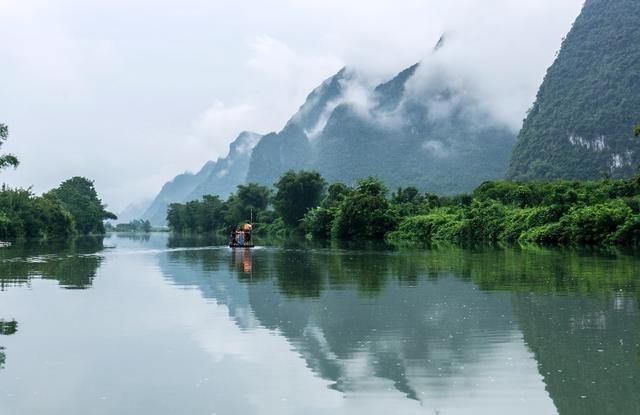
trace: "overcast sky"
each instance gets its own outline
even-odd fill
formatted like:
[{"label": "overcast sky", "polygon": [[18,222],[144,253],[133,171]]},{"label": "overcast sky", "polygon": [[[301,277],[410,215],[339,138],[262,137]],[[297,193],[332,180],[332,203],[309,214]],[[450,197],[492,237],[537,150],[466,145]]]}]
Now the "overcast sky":
[{"label": "overcast sky", "polygon": [[186,170],[197,171],[207,160],[226,155],[228,144],[244,129],[263,133],[280,129],[314,87],[346,65],[366,74],[372,81],[384,79],[412,63],[425,59],[443,31],[451,35],[451,50],[446,60],[452,71],[473,81],[469,83],[505,121],[517,129],[564,37],[580,10],[583,0],[228,0],[0,0],[0,121],[9,124],[11,135],[3,150],[17,154],[23,164],[15,171],[2,172],[0,180],[14,186],[32,187],[37,194],[76,174],[94,179],[102,199],[116,212],[132,202],[155,196],[165,181]]}]

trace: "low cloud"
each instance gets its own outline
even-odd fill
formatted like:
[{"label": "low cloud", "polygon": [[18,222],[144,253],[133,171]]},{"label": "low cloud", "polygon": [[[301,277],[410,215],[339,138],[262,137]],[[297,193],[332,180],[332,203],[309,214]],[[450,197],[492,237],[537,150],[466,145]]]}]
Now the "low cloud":
[{"label": "low cloud", "polygon": [[[449,78],[504,123],[517,130],[556,51],[580,9],[583,0],[489,0],[481,2],[474,0],[377,0],[345,2],[341,0],[252,0],[214,4],[205,0],[95,0],[89,3],[81,0],[0,0],[0,37],[7,40],[0,45],[4,65],[0,66],[1,122],[9,123],[12,135],[3,150],[15,152],[23,162],[17,172],[3,172],[3,182],[44,191],[74,174],[94,178],[99,191],[114,210],[156,193],[164,182],[183,170],[197,171],[205,161],[225,155],[229,144],[243,129],[264,133],[282,128],[310,91],[345,65],[358,72],[366,85],[375,85],[415,62],[436,59],[434,64],[445,68]],[[370,108],[370,98],[355,87],[346,98],[366,113]],[[431,51],[442,32],[449,34],[446,47],[434,58]],[[430,69],[425,63],[418,75]]]}]

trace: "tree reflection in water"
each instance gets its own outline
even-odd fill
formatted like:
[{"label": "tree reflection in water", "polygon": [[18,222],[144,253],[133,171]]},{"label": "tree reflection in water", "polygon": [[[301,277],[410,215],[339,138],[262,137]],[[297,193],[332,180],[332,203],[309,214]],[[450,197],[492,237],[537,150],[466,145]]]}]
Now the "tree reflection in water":
[{"label": "tree reflection in water", "polygon": [[57,281],[62,287],[70,289],[84,289],[90,287],[95,276],[96,272],[102,261],[102,257],[96,254],[104,249],[103,238],[99,237],[93,238],[87,237],[61,242],[29,242],[17,243],[10,248],[0,250],[0,292],[11,287],[30,283],[33,278],[38,278]]},{"label": "tree reflection in water", "polygon": [[[18,329],[18,324],[15,320],[7,321],[0,319],[0,335],[5,336],[12,335],[16,333]],[[6,356],[4,352],[5,348],[0,345],[0,369],[4,368],[6,361]]]},{"label": "tree reflection in water", "polygon": [[[424,390],[445,392],[453,387],[447,380],[462,376],[465,368],[481,362],[504,343],[512,341],[515,330],[519,330],[538,363],[548,391],[561,414],[584,413],[633,413],[631,408],[640,406],[640,365],[637,358],[640,347],[640,321],[638,310],[640,262],[636,256],[617,251],[561,250],[506,248],[461,249],[456,247],[443,247],[426,251],[408,251],[328,249],[291,249],[215,250],[172,252],[161,265],[178,283],[198,286],[205,296],[227,305],[231,316],[240,327],[249,327],[242,319],[251,314],[265,327],[285,336],[313,370],[332,383],[334,389],[346,392],[359,390],[376,378],[389,380],[407,398],[420,400]],[[354,373],[355,362],[366,363],[367,375]]]}]

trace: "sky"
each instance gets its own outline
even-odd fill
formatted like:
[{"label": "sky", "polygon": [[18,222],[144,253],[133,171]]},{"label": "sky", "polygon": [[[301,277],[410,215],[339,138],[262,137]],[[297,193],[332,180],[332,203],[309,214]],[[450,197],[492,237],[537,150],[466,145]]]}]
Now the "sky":
[{"label": "sky", "polygon": [[17,170],[1,172],[0,182],[44,192],[75,175],[94,179],[99,196],[116,213],[131,203],[154,197],[166,181],[185,171],[196,171],[207,161],[226,156],[229,143],[243,130],[265,133],[281,129],[315,87],[346,65],[373,83],[384,80],[417,61],[431,60],[431,52],[439,37],[446,32],[447,50],[438,66],[461,80],[498,117],[517,130],[565,36],[580,11],[582,0],[245,0],[0,0],[0,121],[9,125],[11,135],[1,151],[15,153],[22,163]]}]

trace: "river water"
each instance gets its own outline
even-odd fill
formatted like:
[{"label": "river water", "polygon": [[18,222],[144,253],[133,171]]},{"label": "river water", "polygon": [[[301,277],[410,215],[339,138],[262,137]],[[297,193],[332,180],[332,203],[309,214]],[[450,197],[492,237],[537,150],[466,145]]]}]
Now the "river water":
[{"label": "river water", "polygon": [[0,415],[171,414],[514,414],[640,414],[640,260],[631,252],[499,248],[404,250],[295,246],[236,250],[171,239],[166,235],[155,234],[145,237],[112,236],[104,240],[82,240],[66,245],[17,246],[0,251]]}]

